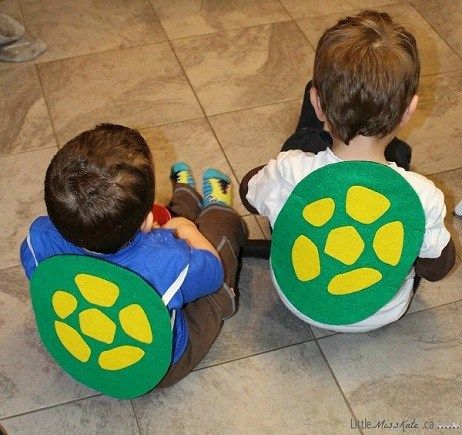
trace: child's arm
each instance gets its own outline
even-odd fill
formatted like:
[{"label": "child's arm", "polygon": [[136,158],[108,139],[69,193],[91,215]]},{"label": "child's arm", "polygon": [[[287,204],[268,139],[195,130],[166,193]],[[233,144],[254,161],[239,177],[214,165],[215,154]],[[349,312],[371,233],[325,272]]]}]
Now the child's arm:
[{"label": "child's arm", "polygon": [[176,217],[169,220],[162,228],[173,229],[176,234],[178,238],[185,240],[190,246],[194,248],[208,251],[218,258],[219,258],[218,253],[212,244],[202,235],[193,222],[185,218],[181,217]]}]

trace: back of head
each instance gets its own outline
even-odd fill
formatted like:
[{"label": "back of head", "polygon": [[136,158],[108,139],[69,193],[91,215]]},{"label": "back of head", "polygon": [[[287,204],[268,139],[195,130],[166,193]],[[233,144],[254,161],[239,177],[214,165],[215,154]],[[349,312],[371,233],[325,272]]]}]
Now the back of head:
[{"label": "back of head", "polygon": [[154,196],[154,174],[150,149],[144,139],[137,131],[119,125],[101,124],[90,130],[83,132],[65,144],[53,158],[47,170],[45,182],[45,200],[49,217],[63,237],[75,245],[95,252],[108,253],[116,252],[133,238],[152,207]]},{"label": "back of head", "polygon": [[415,38],[403,28],[395,23],[388,14],[371,11],[365,11],[355,16],[342,19],[334,26],[326,30],[318,43],[314,64],[313,83],[318,92],[321,106],[332,134],[346,144],[357,135],[382,137],[392,132],[399,124],[412,98],[416,94],[420,71],[420,63]]}]

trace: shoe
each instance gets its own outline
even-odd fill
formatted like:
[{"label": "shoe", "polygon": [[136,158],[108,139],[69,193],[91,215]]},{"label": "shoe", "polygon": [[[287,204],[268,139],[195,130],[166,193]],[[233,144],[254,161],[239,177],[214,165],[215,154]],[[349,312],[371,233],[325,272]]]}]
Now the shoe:
[{"label": "shoe", "polygon": [[171,171],[170,178],[174,184],[177,183],[190,185],[188,186],[195,188],[195,183],[189,165],[183,162],[178,162],[171,166]]},{"label": "shoe", "polygon": [[204,200],[203,203],[204,207],[214,203],[222,204],[227,206],[231,206],[231,182],[230,177],[215,169],[208,168],[203,175],[203,196]]}]

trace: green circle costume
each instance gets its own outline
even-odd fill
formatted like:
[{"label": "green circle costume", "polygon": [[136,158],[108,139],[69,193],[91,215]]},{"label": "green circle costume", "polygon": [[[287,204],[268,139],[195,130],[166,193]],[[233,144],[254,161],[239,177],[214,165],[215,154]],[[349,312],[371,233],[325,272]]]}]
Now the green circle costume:
[{"label": "green circle costume", "polygon": [[90,257],[74,255],[61,255],[46,259],[36,268],[31,281],[31,296],[39,334],[48,351],[62,368],[77,380],[89,387],[115,398],[132,398],[144,394],[155,386],[164,376],[171,362],[172,348],[172,333],[169,313],[157,292],[137,274],[111,263]]},{"label": "green circle costume", "polygon": [[421,248],[425,226],[425,215],[420,201],[415,191],[405,179],[394,170],[382,164],[358,161],[348,161],[329,165],[312,172],[296,186],[277,217],[272,238],[271,263],[275,280],[284,302],[296,315],[305,320],[330,325],[347,325],[359,322],[371,316],[388,303],[398,292]]}]

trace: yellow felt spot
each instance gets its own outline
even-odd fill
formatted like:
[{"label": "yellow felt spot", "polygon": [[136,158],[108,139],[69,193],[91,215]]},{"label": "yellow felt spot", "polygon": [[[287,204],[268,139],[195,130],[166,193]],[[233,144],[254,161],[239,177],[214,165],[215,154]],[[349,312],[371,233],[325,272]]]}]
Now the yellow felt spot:
[{"label": "yellow felt spot", "polygon": [[329,221],[332,217],[334,212],[335,206],[335,201],[331,198],[324,198],[313,202],[307,205],[303,210],[302,214],[305,220],[314,226],[319,227],[323,225]]},{"label": "yellow felt spot", "polygon": [[382,276],[380,272],[372,268],[361,268],[334,276],[328,285],[328,292],[335,295],[345,295],[363,290],[373,285],[381,280]]},{"label": "yellow felt spot", "polygon": [[61,319],[64,319],[74,312],[77,306],[77,299],[71,294],[62,290],[58,290],[53,294],[52,299],[52,305],[55,312]]},{"label": "yellow felt spot", "polygon": [[88,302],[105,307],[110,307],[115,303],[119,295],[119,290],[118,286],[111,282],[102,278],[86,274],[79,274],[75,277],[75,281],[81,293]]},{"label": "yellow felt spot", "polygon": [[316,278],[320,273],[320,260],[318,250],[315,244],[310,239],[303,235],[300,235],[295,241],[292,250],[292,261],[295,273],[298,279],[304,282]]},{"label": "yellow felt spot", "polygon": [[137,347],[127,345],[124,345],[102,352],[99,357],[98,360],[100,367],[106,370],[119,370],[130,366],[138,362],[146,354],[143,350]]},{"label": "yellow felt spot", "polygon": [[132,304],[122,309],[119,313],[119,319],[123,329],[128,335],[137,340],[149,344],[153,342],[153,336],[149,321],[142,307],[137,304]]},{"label": "yellow felt spot", "polygon": [[404,231],[403,224],[399,221],[395,221],[386,224],[379,228],[375,235],[373,243],[373,247],[379,259],[385,263],[394,266],[395,266],[400,262],[403,247],[404,235]]},{"label": "yellow felt spot", "polygon": [[328,235],[324,252],[330,256],[347,265],[353,265],[360,256],[364,250],[365,245],[361,237],[355,228],[351,226],[346,226],[333,229]]},{"label": "yellow felt spot", "polygon": [[390,208],[390,201],[383,195],[368,188],[361,186],[353,186],[348,189],[346,200],[346,211],[348,215],[357,221],[364,224],[369,224],[375,221],[383,215]]},{"label": "yellow felt spot", "polygon": [[113,342],[116,330],[116,325],[110,318],[98,309],[93,308],[82,311],[79,315],[79,322],[81,330],[84,334],[99,341],[109,344]]},{"label": "yellow felt spot", "polygon": [[54,326],[58,337],[65,348],[77,359],[82,362],[87,362],[89,359],[92,351],[80,334],[75,329],[63,322],[55,321]]}]

